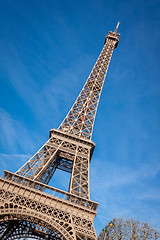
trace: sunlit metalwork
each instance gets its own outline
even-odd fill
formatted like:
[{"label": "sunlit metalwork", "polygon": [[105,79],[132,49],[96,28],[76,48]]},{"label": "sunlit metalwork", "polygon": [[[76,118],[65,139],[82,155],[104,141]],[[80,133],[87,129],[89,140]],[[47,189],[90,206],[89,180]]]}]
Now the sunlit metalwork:
[{"label": "sunlit metalwork", "polygon": [[[105,43],[101,53],[86,82],[83,88],[74,104],[64,120],[61,124],[58,129],[52,129],[50,132],[50,138],[35,155],[18,170],[15,174],[4,170],[4,177],[0,177],[0,238],[4,240],[9,240],[27,236],[39,239],[75,239],[79,240],[90,239],[96,239],[96,235],[93,222],[97,212],[98,203],[94,202],[90,200],[89,183],[89,166],[95,146],[91,139],[95,117],[102,89],[113,51],[117,47],[119,40],[119,35],[117,32],[119,22],[114,32],[109,32],[105,39]],[[58,169],[71,173],[69,188],[68,193],[58,189],[54,188],[47,185],[55,172]]]}]

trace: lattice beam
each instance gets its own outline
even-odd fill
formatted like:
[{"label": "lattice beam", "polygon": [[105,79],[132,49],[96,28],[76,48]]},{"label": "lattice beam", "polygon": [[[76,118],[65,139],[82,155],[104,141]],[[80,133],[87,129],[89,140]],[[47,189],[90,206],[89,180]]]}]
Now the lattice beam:
[{"label": "lattice beam", "polygon": [[104,47],[99,57],[88,78],[83,88],[74,104],[66,117],[62,123],[59,127],[59,129],[65,132],[70,133],[83,138],[91,139],[93,128],[96,113],[102,89],[108,69],[111,58],[113,51],[117,46],[119,39],[119,34],[117,34],[117,30],[113,31],[115,32],[110,32],[106,37]]}]

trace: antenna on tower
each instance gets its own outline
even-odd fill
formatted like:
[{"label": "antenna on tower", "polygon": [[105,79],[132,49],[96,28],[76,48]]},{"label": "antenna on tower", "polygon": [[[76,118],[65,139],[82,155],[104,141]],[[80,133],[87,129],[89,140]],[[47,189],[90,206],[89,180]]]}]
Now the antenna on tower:
[{"label": "antenna on tower", "polygon": [[120,23],[120,22],[119,20],[115,29],[114,33],[117,33],[118,28]]}]

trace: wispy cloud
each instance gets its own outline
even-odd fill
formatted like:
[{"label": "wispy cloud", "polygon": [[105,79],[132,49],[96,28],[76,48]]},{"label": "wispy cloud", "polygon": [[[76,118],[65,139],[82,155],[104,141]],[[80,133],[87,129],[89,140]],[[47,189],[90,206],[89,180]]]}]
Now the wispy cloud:
[{"label": "wispy cloud", "polygon": [[5,110],[1,109],[0,110],[0,133],[1,131],[0,138],[0,143],[4,150],[10,152],[15,153],[18,151],[22,151],[26,153],[29,152],[33,151],[33,150],[35,146],[35,139],[39,140],[38,139],[38,137],[35,133],[24,127],[22,123],[15,119],[8,113]]},{"label": "wispy cloud", "polygon": [[[128,217],[133,218],[135,217],[147,222],[151,222],[149,219],[150,214],[155,208],[158,209],[158,204],[156,208],[156,204],[159,202],[160,194],[157,185],[153,190],[152,182],[157,179],[160,172],[160,165],[159,161],[156,161],[144,164],[132,168],[128,166],[124,166],[120,164],[101,162],[103,161],[95,159],[96,164],[93,164],[91,170],[91,199],[94,199],[96,201],[100,201],[100,205],[98,211],[98,215],[96,220],[97,228],[98,232],[103,228],[104,224],[115,217]],[[154,203],[154,208],[153,205],[148,206],[146,200],[150,200]],[[157,227],[155,219],[152,224]]]},{"label": "wispy cloud", "polygon": [[6,154],[0,153],[0,162],[1,166],[0,171],[0,175],[2,174],[3,170],[7,170],[12,172],[16,172],[24,163],[30,159],[31,155],[29,154]]},{"label": "wispy cloud", "polygon": [[4,169],[7,170],[14,172],[18,170],[26,161],[28,161],[32,154],[34,154],[38,149],[36,148],[42,144],[39,140],[39,136],[37,136],[37,134],[30,130],[25,127],[22,123],[15,119],[8,113],[4,110],[0,109],[0,151],[1,149],[0,158],[0,165],[1,163],[0,174],[1,174]]},{"label": "wispy cloud", "polygon": [[[1,42],[0,43],[1,48],[5,54],[2,54],[3,62],[3,70],[7,76],[7,78],[24,103],[28,106],[34,116],[39,122],[43,127],[48,125],[54,125],[53,123],[65,117],[64,113],[67,114],[66,106],[68,103],[68,111],[77,96],[77,93],[74,97],[75,92],[73,92],[73,86],[77,84],[78,80],[76,76],[70,71],[64,68],[61,69],[58,74],[53,77],[47,77],[47,71],[44,69],[41,69],[42,74],[44,74],[47,79],[44,84],[44,79],[39,78],[39,82],[34,79],[32,74],[30,74],[30,70],[26,68],[26,65],[24,64],[20,54],[22,50],[20,46],[16,46],[13,38],[12,44],[8,47]],[[44,63],[44,68],[45,68],[46,63]],[[36,56],[36,57],[37,59],[40,57]]]},{"label": "wispy cloud", "polygon": [[[12,44],[9,48],[1,43],[0,45],[5,53],[6,51],[5,58],[3,58],[3,66],[6,73],[8,79],[19,95],[26,104],[31,108],[33,113],[36,111],[37,112],[43,110],[39,107],[42,103],[43,105],[42,100],[38,93],[39,93],[40,90],[38,85],[30,75],[26,68],[26,67],[21,58],[19,53],[20,49],[16,48],[14,45],[14,38]],[[35,110],[38,109],[38,111]]]},{"label": "wispy cloud", "polygon": [[139,165],[137,168],[132,168],[128,166],[124,166],[120,164],[107,162],[109,163],[106,163],[99,160],[95,160],[97,164],[92,166],[91,171],[91,181],[94,187],[96,183],[96,188],[92,188],[94,192],[94,189],[101,189],[97,192],[100,192],[103,188],[103,191],[113,187],[117,187],[127,185],[134,184],[148,178],[155,178],[160,172],[160,163],[157,161],[148,163]]}]

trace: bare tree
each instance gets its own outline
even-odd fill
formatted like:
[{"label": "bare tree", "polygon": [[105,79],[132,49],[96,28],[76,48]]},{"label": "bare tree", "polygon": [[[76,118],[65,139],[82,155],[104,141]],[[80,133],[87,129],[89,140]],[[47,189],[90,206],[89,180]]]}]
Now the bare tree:
[{"label": "bare tree", "polygon": [[120,219],[113,219],[113,221],[108,224],[99,235],[98,238],[98,240],[156,240],[160,239],[160,231],[157,230],[148,225],[148,224],[133,220],[134,219],[126,219],[128,220]]}]

